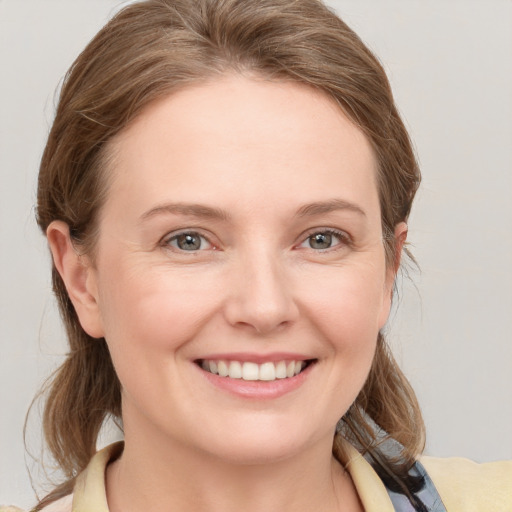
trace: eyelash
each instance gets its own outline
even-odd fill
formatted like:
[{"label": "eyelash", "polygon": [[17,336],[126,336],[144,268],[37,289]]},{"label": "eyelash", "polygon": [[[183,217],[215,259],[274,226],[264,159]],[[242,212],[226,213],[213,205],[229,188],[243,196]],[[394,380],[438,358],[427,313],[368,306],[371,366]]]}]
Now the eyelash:
[{"label": "eyelash", "polygon": [[[339,246],[350,246],[352,242],[350,236],[345,232],[330,228],[322,229],[316,229],[308,233],[303,239],[302,242],[294,247],[308,249],[317,252],[327,252],[331,250],[335,250]],[[180,253],[195,253],[207,250],[217,250],[216,246],[205,236],[197,231],[189,230],[171,234],[162,239],[162,245]],[[317,235],[321,235],[336,238],[339,242],[325,248],[316,248],[304,245],[312,241],[312,238]],[[201,239],[199,247],[188,250],[172,244],[175,242],[177,244],[180,237],[188,237]],[[204,248],[205,244],[209,247]]]},{"label": "eyelash", "polygon": [[[324,229],[316,229],[307,234],[303,241],[297,246],[301,248],[311,249],[316,252],[326,252],[331,250],[335,250],[339,246],[350,246],[352,243],[350,236],[345,232],[330,228]],[[312,247],[304,247],[304,243],[305,244],[312,239],[316,235],[327,235],[338,239],[338,243],[326,248],[322,249],[316,249]]]},{"label": "eyelash", "polygon": [[[192,253],[199,252],[204,249],[202,249],[203,243],[204,241],[209,246],[211,246],[206,249],[214,250],[217,248],[215,246],[208,238],[197,231],[190,230],[188,231],[183,231],[166,236],[162,241],[162,245],[166,247],[170,247],[174,250],[181,253]],[[172,242],[177,241],[181,237],[186,237],[188,236],[201,239],[200,247],[196,249],[186,250],[172,244]]]}]

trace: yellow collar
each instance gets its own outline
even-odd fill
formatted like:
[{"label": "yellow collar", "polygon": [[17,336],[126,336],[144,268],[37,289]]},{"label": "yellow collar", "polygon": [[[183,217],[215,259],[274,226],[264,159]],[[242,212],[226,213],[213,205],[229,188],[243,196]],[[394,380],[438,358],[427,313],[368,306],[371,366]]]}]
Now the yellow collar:
[{"label": "yellow collar", "polygon": [[[105,471],[109,462],[121,454],[124,446],[124,442],[117,442],[99,451],[91,460],[87,468],[78,476],[74,490],[72,512],[89,512],[93,510],[97,512],[109,512],[106,495],[105,484]],[[394,512],[394,508],[387,492],[381,480],[371,466],[354,447],[346,442],[344,449],[347,458],[343,462],[353,481],[366,512]]]}]

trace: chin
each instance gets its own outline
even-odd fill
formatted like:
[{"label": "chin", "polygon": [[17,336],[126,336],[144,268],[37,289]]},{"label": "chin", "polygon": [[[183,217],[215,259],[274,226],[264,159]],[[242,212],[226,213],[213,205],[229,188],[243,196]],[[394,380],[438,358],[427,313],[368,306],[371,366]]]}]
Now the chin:
[{"label": "chin", "polygon": [[283,427],[258,426],[254,428],[241,430],[230,430],[230,434],[217,440],[211,438],[211,442],[207,448],[208,453],[212,456],[219,457],[230,463],[242,465],[258,465],[274,463],[290,459],[305,452],[308,447],[318,442],[313,435]]},{"label": "chin", "polygon": [[256,444],[253,439],[252,443],[239,444],[233,439],[233,444],[210,454],[223,459],[226,462],[238,465],[253,465],[251,466],[274,464],[292,458],[296,455],[301,452],[299,445],[293,445],[278,443],[268,445]]}]

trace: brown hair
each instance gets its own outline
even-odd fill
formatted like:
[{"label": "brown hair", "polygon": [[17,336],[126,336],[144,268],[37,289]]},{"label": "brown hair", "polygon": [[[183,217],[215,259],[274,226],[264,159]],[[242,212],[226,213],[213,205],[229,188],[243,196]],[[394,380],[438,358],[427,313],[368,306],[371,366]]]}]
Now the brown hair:
[{"label": "brown hair", "polygon": [[[395,265],[394,227],[407,218],[421,178],[408,135],[395,106],[389,84],[382,66],[354,32],[319,0],[146,0],[125,7],[97,34],[73,64],[64,81],[55,118],[42,159],[39,176],[37,220],[44,233],[53,220],[62,220],[69,225],[72,237],[83,252],[93,254],[95,224],[107,190],[108,143],[151,102],[190,84],[207,80],[226,72],[251,72],[272,80],[300,82],[316,88],[335,100],[343,111],[365,134],[372,145],[378,164],[378,180],[384,240],[389,265]],[[40,503],[41,507],[72,491],[74,479],[95,452],[98,433],[106,417],[120,418],[121,409],[121,389],[104,339],[93,339],[82,329],[62,280],[53,267],[53,284],[69,340],[70,350],[65,361],[48,384],[44,420],[44,431],[47,444],[67,480]],[[340,421],[339,432],[353,441],[387,474],[399,482],[404,479],[424,441],[424,426],[414,393],[387,349],[384,339],[380,333],[372,367],[366,383],[353,405]],[[389,435],[403,446],[398,457],[392,457],[381,451],[381,440]],[[332,451],[339,457],[340,444],[335,440]]]}]

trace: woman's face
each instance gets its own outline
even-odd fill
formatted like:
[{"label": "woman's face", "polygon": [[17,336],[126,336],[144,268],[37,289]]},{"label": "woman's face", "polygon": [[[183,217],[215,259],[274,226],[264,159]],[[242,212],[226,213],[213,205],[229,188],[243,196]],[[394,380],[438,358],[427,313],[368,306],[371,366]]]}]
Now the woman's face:
[{"label": "woman's face", "polygon": [[87,331],[106,338],[122,386],[123,416],[126,438],[137,438],[140,443],[166,442],[239,462],[279,459],[324,442],[331,443],[335,425],[356,398],[369,371],[379,330],[384,324],[389,312],[393,272],[386,269],[376,177],[376,164],[368,141],[331,100],[305,86],[246,78],[234,75],[183,90],[152,105],[112,143],[114,159],[110,189],[102,213],[94,268],[90,268],[86,284],[95,301],[95,320],[81,318]]}]

